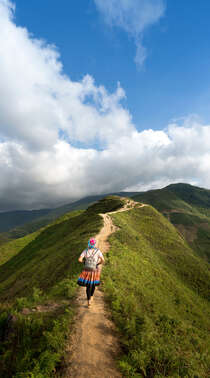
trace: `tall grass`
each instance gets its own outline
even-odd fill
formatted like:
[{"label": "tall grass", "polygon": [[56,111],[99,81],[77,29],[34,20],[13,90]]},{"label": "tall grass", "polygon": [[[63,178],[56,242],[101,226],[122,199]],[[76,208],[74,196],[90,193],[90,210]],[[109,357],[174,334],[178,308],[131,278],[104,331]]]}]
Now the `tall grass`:
[{"label": "tall grass", "polygon": [[120,363],[123,374],[128,377],[207,377],[209,370],[209,358],[208,351],[210,346],[208,336],[208,332],[210,324],[210,308],[207,300],[209,293],[209,273],[203,261],[196,257],[185,242],[170,223],[150,206],[112,215],[115,224],[119,227],[119,231],[112,235],[110,239],[111,247],[103,273],[105,296],[111,307],[113,318],[121,335],[123,354]]}]

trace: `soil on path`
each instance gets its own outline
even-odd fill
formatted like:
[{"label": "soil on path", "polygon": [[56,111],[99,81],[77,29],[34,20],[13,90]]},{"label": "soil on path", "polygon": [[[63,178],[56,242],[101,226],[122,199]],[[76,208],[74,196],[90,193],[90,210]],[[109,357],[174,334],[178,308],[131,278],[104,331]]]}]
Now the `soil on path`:
[{"label": "soil on path", "polygon": [[[119,343],[117,339],[115,328],[113,323],[109,318],[109,313],[105,306],[103,293],[100,289],[96,288],[90,309],[87,304],[85,288],[81,287],[77,296],[78,310],[77,317],[75,323],[75,327],[70,340],[66,359],[67,367],[63,376],[65,377],[86,378],[115,378],[122,377],[116,366],[116,360],[119,355],[120,351]],[[96,237],[97,242],[97,246],[104,254],[109,250],[109,244],[107,240],[111,233],[115,232],[117,228],[114,225],[109,214],[128,210],[136,206],[141,207],[142,205],[131,200],[126,200],[125,206],[119,210],[111,213],[101,214],[104,220],[104,225],[100,232]]]}]

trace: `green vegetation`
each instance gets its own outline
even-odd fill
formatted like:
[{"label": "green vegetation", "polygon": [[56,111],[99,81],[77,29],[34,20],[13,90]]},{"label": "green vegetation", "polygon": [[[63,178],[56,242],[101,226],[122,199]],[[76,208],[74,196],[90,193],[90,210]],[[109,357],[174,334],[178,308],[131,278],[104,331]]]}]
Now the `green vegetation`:
[{"label": "green vegetation", "polygon": [[210,225],[209,223],[209,228],[207,229],[200,227],[198,227],[197,232],[197,236],[195,240],[191,243],[193,249],[202,257],[207,261],[209,261],[210,259],[210,253],[209,253],[205,252],[208,251],[209,252],[210,244]]},{"label": "green vegetation", "polygon": [[148,191],[139,193],[133,196],[134,200],[149,203],[160,211],[174,209],[179,209],[191,211],[196,207],[201,208],[210,209],[210,190],[205,189],[193,186],[188,184],[172,184],[162,189]]},{"label": "green vegetation", "polygon": [[174,212],[170,214],[170,221],[174,224],[176,225],[181,224],[185,226],[195,226],[201,223],[203,223],[207,222],[207,221],[206,217],[203,217],[187,213],[180,212],[182,213],[176,212]]},{"label": "green vegetation", "polygon": [[102,199],[96,203],[86,209],[88,214],[92,214],[96,213],[97,214],[110,212],[115,211],[120,208],[124,205],[124,200],[117,196],[111,196],[111,195]]},{"label": "green vegetation", "polygon": [[78,261],[78,256],[87,245],[88,239],[99,232],[104,222],[97,212],[107,212],[118,208],[124,204],[117,196],[103,198],[97,205],[90,206],[87,211],[76,211],[65,214],[50,225],[36,232],[25,237],[0,246],[0,367],[1,377],[7,378],[14,377],[29,377],[44,378],[52,376],[52,372],[59,369],[64,354],[65,344],[69,330],[69,325],[73,322],[74,306],[74,299],[77,288],[77,278],[81,270],[81,265]]},{"label": "green vegetation", "polygon": [[110,239],[111,247],[103,273],[105,295],[112,310],[113,317],[121,336],[121,341],[124,354],[119,363],[125,376],[130,377],[198,377],[203,378],[208,376],[210,362],[208,352],[210,346],[209,343],[208,332],[210,324],[210,310],[208,301],[210,289],[210,275],[205,263],[196,256],[176,230],[167,220],[150,206],[112,215],[115,224],[119,227],[119,231],[112,235]]},{"label": "green vegetation", "polygon": [[[86,209],[99,200],[106,197],[103,195],[98,195],[96,196],[91,196],[84,198],[72,203],[58,207],[58,208],[46,210],[26,211],[7,212],[0,214],[0,246],[1,245],[9,241],[14,239],[21,238],[42,228],[51,223],[68,212],[72,212],[78,210],[82,210]],[[126,193],[119,193],[120,196],[124,196]],[[8,231],[1,232],[3,230],[7,230]],[[134,193],[128,193],[130,195]],[[116,196],[114,196],[116,200]]]},{"label": "green vegetation", "polygon": [[56,220],[49,225],[44,228],[40,228],[39,230],[24,237],[16,239],[6,243],[5,244],[0,246],[0,265],[4,264],[7,261],[12,257],[19,253],[19,252],[39,235],[45,229],[52,226],[63,222],[82,213],[82,211],[73,211],[75,212],[68,213],[61,217]]},{"label": "green vegetation", "polygon": [[[123,353],[119,364],[125,377],[190,377],[207,378],[210,364],[208,353],[209,347],[208,331],[210,326],[209,294],[210,290],[210,275],[206,262],[196,256],[188,244],[167,218],[150,206],[146,206],[111,215],[119,230],[110,237],[111,248],[107,255],[106,262],[103,272],[103,288],[106,299],[111,308],[113,318],[120,333]],[[97,234],[104,223],[99,214],[117,210],[124,205],[124,200],[116,196],[109,196],[95,203],[85,211],[73,211],[62,216],[49,225],[34,233],[0,246],[0,377],[5,378],[15,377],[20,378],[45,378],[57,375],[62,364],[67,337],[72,328],[74,311],[74,300],[77,288],[77,278],[82,267],[78,262],[78,256],[87,245],[89,237]],[[185,227],[197,227],[198,208],[191,207],[192,218],[188,218],[189,213],[167,213],[176,217],[176,222],[185,223]],[[193,248],[201,248],[200,255],[210,242],[206,223],[207,213],[200,213],[201,224],[198,228],[199,237],[204,243]]]},{"label": "green vegetation", "polygon": [[185,202],[181,199],[174,193],[169,191],[166,186],[166,188],[156,190],[152,190],[147,192],[143,192],[136,195],[132,197],[134,199],[133,200],[149,204],[151,205],[161,212],[165,210],[171,210],[176,209],[188,211],[192,211],[191,205]]},{"label": "green vegetation", "polygon": [[185,184],[179,183],[181,184],[172,184],[167,187],[167,188],[170,192],[174,193],[181,199],[186,202],[196,206],[201,207],[210,208],[210,190],[190,185],[191,184]]},{"label": "green vegetation", "polygon": [[[95,196],[82,199],[73,203],[59,207],[54,209],[44,210],[30,211],[8,212],[0,214],[1,215],[0,224],[0,231],[5,231],[0,233],[0,245],[6,242],[17,238],[21,238],[40,229],[51,223],[60,217],[69,212],[78,210],[85,209],[97,200],[97,198],[103,196]],[[20,219],[17,219],[19,215]],[[12,218],[14,214],[14,219]]]},{"label": "green vegetation", "polygon": [[172,184],[162,189],[145,192],[134,196],[133,199],[137,201],[147,203],[153,206],[170,220],[172,224],[176,226],[185,238],[196,254],[208,261],[210,261],[210,190],[200,188],[187,184]]},{"label": "green vegetation", "polygon": [[91,216],[85,212],[74,217],[70,214],[68,219],[55,223],[49,227],[45,228],[37,237],[28,244],[17,254],[4,264],[0,266],[0,299],[9,301],[17,296],[30,295],[31,291],[34,286],[46,291],[50,290],[54,284],[58,282],[68,275],[69,271],[73,275],[78,273],[80,264],[75,262],[80,251],[86,247],[88,237],[95,234],[99,230],[102,225],[102,220],[100,216],[94,214]]},{"label": "green vegetation", "polygon": [[[52,376],[52,372],[60,365],[63,355],[67,336],[72,323],[74,310],[72,304],[70,308],[66,303],[61,303],[57,309],[46,312],[31,312],[26,315],[13,307],[12,311],[8,309],[0,312],[0,376],[5,378],[16,377],[31,377],[42,378]],[[21,309],[20,303],[16,306]],[[40,304],[41,297],[37,300]],[[25,304],[29,304],[25,298]]]},{"label": "green vegetation", "polygon": [[[102,225],[102,219],[98,214],[79,211],[67,214],[57,220],[51,225],[36,233],[6,244],[0,247],[1,264],[0,269],[0,367],[1,377],[50,377],[53,370],[58,369],[63,356],[65,343],[68,333],[69,325],[72,321],[74,310],[73,302],[77,287],[77,277],[82,268],[78,261],[78,256],[86,246],[89,237],[98,233]],[[13,320],[8,322],[9,317]]]},{"label": "green vegetation", "polygon": [[0,245],[4,244],[10,241],[10,239],[8,235],[6,234],[8,233],[0,233]]},{"label": "green vegetation", "polygon": [[34,233],[33,233],[24,237],[25,238],[21,238],[11,241],[0,246],[0,265],[1,265],[8,261],[9,259],[17,254],[26,246],[38,236],[41,231],[41,230]]}]

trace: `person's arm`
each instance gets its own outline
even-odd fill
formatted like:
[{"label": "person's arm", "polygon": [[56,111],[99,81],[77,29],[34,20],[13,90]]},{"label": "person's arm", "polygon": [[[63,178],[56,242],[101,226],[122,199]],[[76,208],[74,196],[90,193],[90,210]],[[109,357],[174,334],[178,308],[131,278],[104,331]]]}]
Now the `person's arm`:
[{"label": "person's arm", "polygon": [[79,262],[83,263],[83,262],[85,255],[84,251],[83,251],[80,256],[78,260]]},{"label": "person's arm", "polygon": [[103,264],[105,261],[103,257],[98,258],[100,259],[98,264]]},{"label": "person's arm", "polygon": [[100,265],[104,263],[105,261],[102,253],[100,251],[99,259],[97,265]]}]

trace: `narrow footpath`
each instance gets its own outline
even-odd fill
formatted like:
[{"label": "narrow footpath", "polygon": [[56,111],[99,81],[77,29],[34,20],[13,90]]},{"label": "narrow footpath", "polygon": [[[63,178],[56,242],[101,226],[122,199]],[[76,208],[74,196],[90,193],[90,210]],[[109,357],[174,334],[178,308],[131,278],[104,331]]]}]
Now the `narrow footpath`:
[{"label": "narrow footpath", "polygon": [[[92,304],[90,308],[87,307],[86,295],[85,288],[80,287],[77,299],[78,305],[78,311],[73,332],[69,343],[69,347],[67,351],[67,358],[68,364],[63,377],[90,378],[115,378],[122,377],[116,366],[116,359],[119,354],[120,350],[119,344],[116,335],[114,324],[109,318],[109,313],[106,309],[104,302],[104,296],[102,291],[97,287],[95,291]],[[104,220],[104,225],[99,233],[96,237],[97,243],[97,247],[105,254],[109,249],[109,244],[107,240],[110,235],[118,229],[113,223],[109,214],[117,212],[126,211],[136,206],[143,206],[131,200],[127,200],[126,204],[119,210],[111,213],[101,214]]]}]

